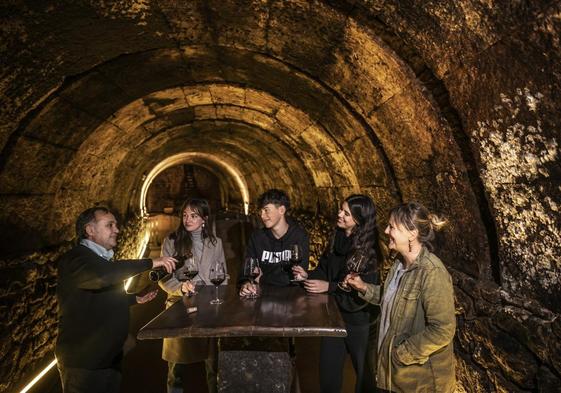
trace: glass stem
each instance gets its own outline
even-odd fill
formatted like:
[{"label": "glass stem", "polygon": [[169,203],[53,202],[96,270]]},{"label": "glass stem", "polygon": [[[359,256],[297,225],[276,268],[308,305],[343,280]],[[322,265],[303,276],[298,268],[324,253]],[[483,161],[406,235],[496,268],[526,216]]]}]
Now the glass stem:
[{"label": "glass stem", "polygon": [[217,301],[219,300],[218,295],[218,286],[215,286],[216,301]]}]

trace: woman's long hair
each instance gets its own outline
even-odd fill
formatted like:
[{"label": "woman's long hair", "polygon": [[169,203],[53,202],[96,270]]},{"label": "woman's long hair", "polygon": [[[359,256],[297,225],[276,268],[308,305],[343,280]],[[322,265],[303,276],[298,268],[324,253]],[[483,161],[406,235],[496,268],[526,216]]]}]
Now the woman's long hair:
[{"label": "woman's long hair", "polygon": [[205,199],[197,198],[190,198],[185,201],[182,206],[180,212],[180,224],[176,231],[172,233],[170,237],[174,242],[174,248],[177,256],[192,256],[192,238],[191,233],[187,231],[183,223],[183,216],[187,208],[189,208],[197,213],[204,221],[202,227],[202,237],[203,241],[208,238],[213,245],[216,244],[216,237],[209,230],[208,222],[210,215],[210,207],[208,203]]},{"label": "woman's long hair", "polygon": [[348,255],[347,263],[352,255],[358,252],[364,253],[367,263],[362,270],[365,271],[377,271],[379,267],[378,263],[382,260],[379,248],[379,236],[376,218],[376,208],[371,198],[365,195],[355,194],[345,198],[352,216],[356,224],[351,231],[351,237],[352,243],[351,250]]}]

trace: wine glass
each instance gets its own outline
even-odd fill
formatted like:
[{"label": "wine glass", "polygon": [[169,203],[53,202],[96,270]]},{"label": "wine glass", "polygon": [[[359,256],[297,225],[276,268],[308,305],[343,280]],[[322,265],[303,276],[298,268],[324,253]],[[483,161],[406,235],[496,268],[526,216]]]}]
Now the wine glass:
[{"label": "wine glass", "polygon": [[[182,259],[184,261],[181,269],[176,270],[176,275],[177,279],[181,282],[190,281],[194,279],[198,274],[198,266],[193,256],[188,256],[190,257],[183,256]],[[192,291],[189,295],[193,295],[197,294],[197,291]]]},{"label": "wine glass", "polygon": [[[244,277],[249,278],[252,285],[257,286],[255,279],[260,275],[259,259],[251,257],[246,257],[244,263]],[[253,293],[245,297],[249,298],[254,298],[258,297],[258,293]]]},{"label": "wine glass", "polygon": [[226,275],[224,263],[218,260],[211,269],[210,274],[210,280],[215,287],[215,299],[211,300],[210,303],[216,305],[223,303],[223,300],[219,299],[218,294],[218,286],[226,279]]},{"label": "wine glass", "polygon": [[196,262],[194,257],[189,257],[185,262],[183,273],[187,280],[193,280],[198,274],[198,266]]},{"label": "wine glass", "polygon": [[[301,263],[302,257],[301,250],[298,244],[295,244],[291,246],[291,254],[290,259],[291,267],[293,267],[297,266]],[[293,278],[291,281],[295,282],[302,281],[304,280],[301,278]]]},{"label": "wine glass", "polygon": [[[361,272],[366,261],[366,256],[364,253],[356,251],[350,258],[347,262],[347,267],[348,273],[352,276],[356,276]],[[353,289],[347,285],[344,281],[338,282],[338,286],[342,291],[349,292]]]}]

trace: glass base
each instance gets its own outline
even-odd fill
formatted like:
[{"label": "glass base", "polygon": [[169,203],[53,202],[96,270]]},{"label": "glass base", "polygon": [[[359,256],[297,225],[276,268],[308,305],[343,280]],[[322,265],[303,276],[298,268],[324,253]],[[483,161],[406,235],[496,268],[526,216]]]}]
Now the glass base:
[{"label": "glass base", "polygon": [[210,304],[219,305],[217,304],[222,304],[224,301],[220,299],[214,299],[210,301]]},{"label": "glass base", "polygon": [[340,289],[346,292],[351,292],[352,290],[353,289],[348,286],[344,285],[343,283],[339,282],[337,285]]}]

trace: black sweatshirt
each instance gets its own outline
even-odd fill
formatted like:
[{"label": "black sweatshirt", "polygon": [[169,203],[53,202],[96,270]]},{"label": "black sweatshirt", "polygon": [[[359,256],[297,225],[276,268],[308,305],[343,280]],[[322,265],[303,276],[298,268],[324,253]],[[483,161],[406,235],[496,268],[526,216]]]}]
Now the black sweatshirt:
[{"label": "black sweatshirt", "polygon": [[[291,254],[291,246],[295,244],[299,246],[302,258],[300,264],[305,270],[308,269],[309,251],[309,240],[308,235],[304,228],[292,219],[287,218],[287,222],[289,226],[287,232],[279,239],[275,238],[271,230],[266,228],[257,229],[251,235],[246,250],[246,257],[258,258],[260,262],[260,267],[263,273],[260,279],[260,284],[279,286],[286,286],[290,285],[290,280],[294,278],[289,261]],[[248,277],[244,277],[242,265],[242,274],[240,274],[240,283],[247,281]]]},{"label": "black sweatshirt", "polygon": [[129,318],[129,306],[136,303],[136,295],[126,295],[124,288],[124,280],[134,275],[151,268],[153,262],[149,259],[111,262],[101,257],[85,246],[78,245],[62,256],[58,262],[58,281],[57,290],[59,325],[55,352],[58,361],[64,367],[95,369],[118,367],[122,356],[122,348],[128,334]]},{"label": "black sweatshirt", "polygon": [[[350,325],[364,325],[369,323],[379,312],[379,308],[368,303],[359,297],[357,291],[346,292],[337,287],[337,283],[343,280],[347,273],[346,262],[352,247],[352,238],[346,236],[344,230],[337,228],[333,242],[333,251],[329,247],[320,258],[318,266],[315,270],[309,272],[309,279],[317,279],[329,282],[328,294],[335,296],[335,297],[344,321]],[[379,280],[377,272],[370,272],[365,274],[360,275],[363,281],[370,283],[378,283]]]}]

